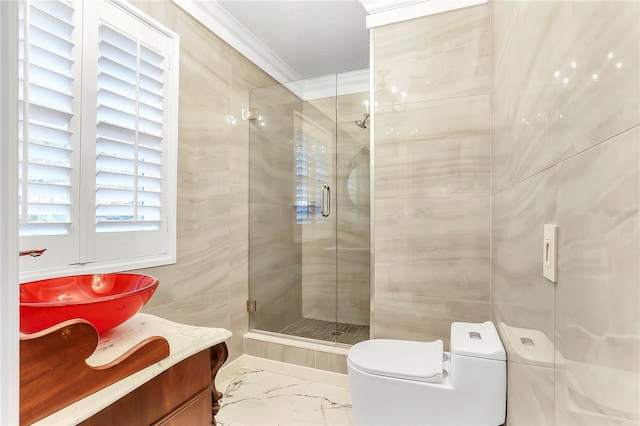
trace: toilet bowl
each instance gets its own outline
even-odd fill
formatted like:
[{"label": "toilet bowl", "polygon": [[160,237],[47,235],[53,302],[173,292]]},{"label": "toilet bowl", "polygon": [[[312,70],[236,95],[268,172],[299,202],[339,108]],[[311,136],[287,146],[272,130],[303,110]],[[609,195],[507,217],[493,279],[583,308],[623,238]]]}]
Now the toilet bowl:
[{"label": "toilet bowl", "polygon": [[450,352],[443,352],[443,341],[422,342],[382,339],[368,340],[355,345],[348,351],[347,362],[355,425],[501,425],[505,422],[506,400],[506,353],[493,322],[477,323],[453,322],[451,327]]}]

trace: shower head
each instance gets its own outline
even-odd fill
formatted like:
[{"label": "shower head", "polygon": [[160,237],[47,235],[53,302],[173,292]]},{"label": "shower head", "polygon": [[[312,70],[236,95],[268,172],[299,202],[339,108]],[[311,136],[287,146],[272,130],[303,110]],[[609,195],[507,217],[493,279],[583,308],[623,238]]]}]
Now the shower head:
[{"label": "shower head", "polygon": [[363,118],[354,122],[356,125],[364,129],[367,129],[366,122],[369,118],[369,114],[368,113],[364,113],[366,114],[363,114]]}]

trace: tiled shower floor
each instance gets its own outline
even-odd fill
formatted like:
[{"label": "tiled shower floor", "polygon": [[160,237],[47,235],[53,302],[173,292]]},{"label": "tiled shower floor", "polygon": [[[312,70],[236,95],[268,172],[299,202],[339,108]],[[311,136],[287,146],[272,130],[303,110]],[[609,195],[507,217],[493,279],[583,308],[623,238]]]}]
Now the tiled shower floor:
[{"label": "tiled shower floor", "polygon": [[301,337],[334,342],[352,345],[361,341],[369,339],[369,326],[343,323],[337,323],[313,319],[301,318],[280,331],[279,333]]}]

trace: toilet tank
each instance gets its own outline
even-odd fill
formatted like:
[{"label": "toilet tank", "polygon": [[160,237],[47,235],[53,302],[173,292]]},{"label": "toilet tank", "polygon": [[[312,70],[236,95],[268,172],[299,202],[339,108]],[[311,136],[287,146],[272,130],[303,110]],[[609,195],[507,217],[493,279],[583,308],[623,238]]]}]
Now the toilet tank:
[{"label": "toilet tank", "polygon": [[488,321],[483,323],[470,323],[454,322],[451,327],[450,354],[451,359],[449,377],[459,400],[473,414],[473,418],[464,419],[460,423],[495,425],[503,424],[505,420],[506,402],[506,352],[493,322]]},{"label": "toilet tank", "polygon": [[504,423],[506,410],[507,396],[507,356],[495,326],[491,321],[475,324],[476,323],[454,322],[451,326],[451,335],[450,354],[451,360],[449,377],[460,401],[474,416],[462,419],[460,424],[500,425]]},{"label": "toilet tank", "polygon": [[476,323],[454,322],[451,326],[450,351],[453,354],[476,358],[491,360],[506,361],[506,353],[498,333],[494,325],[490,320],[483,323]]}]

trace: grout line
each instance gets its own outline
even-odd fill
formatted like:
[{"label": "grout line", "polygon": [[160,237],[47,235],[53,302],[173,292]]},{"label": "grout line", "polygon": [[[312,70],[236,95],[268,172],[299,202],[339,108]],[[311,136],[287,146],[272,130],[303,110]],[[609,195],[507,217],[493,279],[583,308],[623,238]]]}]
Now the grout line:
[{"label": "grout line", "polygon": [[[493,86],[494,68],[493,45],[494,41],[493,36],[493,21],[494,15],[493,11],[495,6],[492,1],[489,5],[489,55],[490,57],[489,72],[490,79],[489,84],[491,94],[489,97],[489,183],[489,189],[488,193],[489,197],[489,255],[489,274],[488,278],[489,282],[488,304],[489,314],[489,320],[493,321],[492,291],[493,281],[493,195],[493,106]],[[518,8],[522,5],[519,3]]]},{"label": "grout line", "polygon": [[375,106],[376,109],[383,109],[393,107],[399,107],[426,103],[439,102],[451,100],[457,100],[467,98],[471,98],[483,96],[492,95],[491,90],[487,91],[480,91],[476,93],[464,94],[454,96],[450,96],[438,98],[419,100],[408,102],[394,103],[390,104],[378,105]]},{"label": "grout line", "polygon": [[539,175],[549,170],[559,166],[563,164],[604,144],[618,137],[623,134],[631,131],[637,128],[640,128],[640,123],[617,133],[607,138],[584,149],[571,155],[570,156],[544,168],[525,178],[521,179],[505,188],[492,195],[492,197],[501,194],[506,191]]}]

